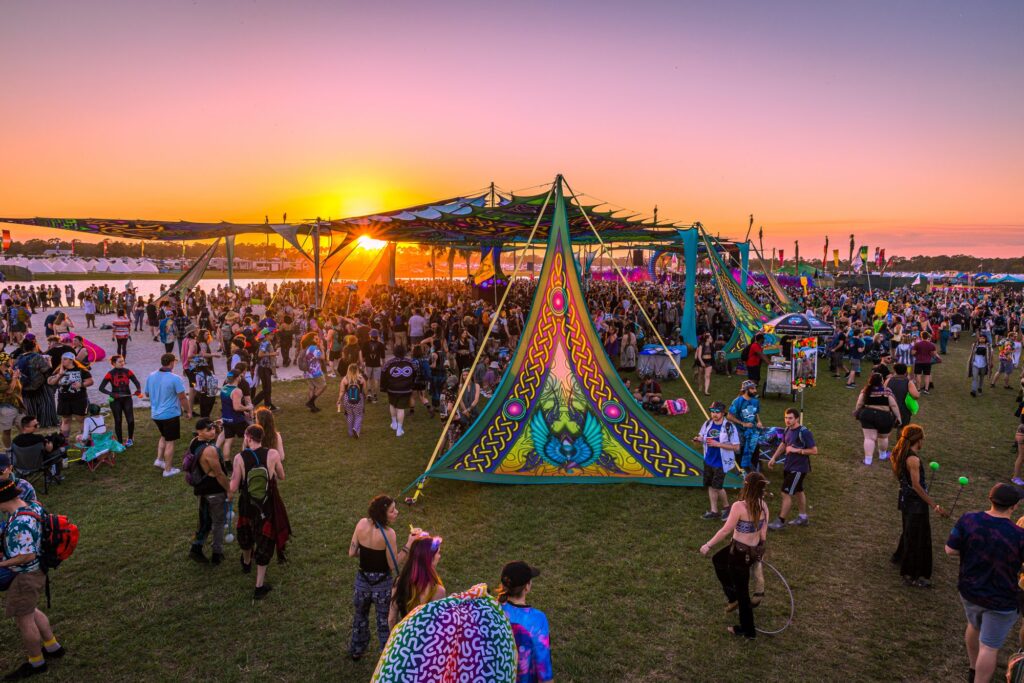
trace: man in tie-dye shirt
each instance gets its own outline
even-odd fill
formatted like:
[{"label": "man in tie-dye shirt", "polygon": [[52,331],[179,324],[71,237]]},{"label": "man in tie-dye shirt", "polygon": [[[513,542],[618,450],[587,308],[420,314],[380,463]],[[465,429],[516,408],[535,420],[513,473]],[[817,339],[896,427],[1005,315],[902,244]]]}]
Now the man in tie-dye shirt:
[{"label": "man in tie-dye shirt", "polygon": [[538,683],[552,680],[553,676],[550,651],[549,630],[547,618],[543,612],[528,605],[526,599],[532,588],[532,579],[540,575],[539,570],[520,560],[506,564],[501,573],[501,590],[498,596],[504,611],[511,623],[518,652],[518,662],[517,683]]}]

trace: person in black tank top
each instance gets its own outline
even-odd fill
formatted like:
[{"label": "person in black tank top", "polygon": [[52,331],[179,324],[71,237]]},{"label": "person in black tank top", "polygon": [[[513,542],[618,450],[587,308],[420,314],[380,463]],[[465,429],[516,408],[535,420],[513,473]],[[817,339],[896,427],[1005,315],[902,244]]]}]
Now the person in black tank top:
[{"label": "person in black tank top", "polygon": [[919,425],[911,424],[904,427],[892,453],[892,467],[894,475],[899,482],[899,495],[898,504],[902,517],[902,531],[897,548],[891,559],[894,564],[898,564],[906,586],[930,587],[932,570],[932,544],[929,513],[933,510],[943,517],[948,517],[948,512],[934,502],[927,490],[926,469],[920,454],[925,432]]},{"label": "person in black tank top", "polygon": [[[193,490],[199,501],[199,518],[197,530],[193,539],[189,554],[190,559],[203,564],[210,562],[215,565],[220,564],[224,556],[223,552],[225,519],[230,483],[225,472],[225,465],[222,454],[215,446],[217,433],[216,424],[208,418],[201,418],[196,424],[196,436],[188,447],[189,452],[196,454],[199,458],[193,478],[194,483],[199,473],[204,475],[193,485]],[[207,537],[212,534],[212,555],[209,561],[204,555],[203,550]]]},{"label": "person in black tank top", "polygon": [[405,561],[410,543],[414,538],[412,532],[403,548],[397,548],[397,533],[390,527],[399,515],[395,501],[388,496],[379,495],[370,502],[367,515],[356,525],[348,551],[349,557],[359,557],[359,569],[356,574],[353,596],[354,611],[349,657],[356,661],[366,653],[370,642],[369,613],[371,603],[375,608],[377,634],[381,649],[386,644],[389,634],[388,615],[394,576],[398,570],[399,562]]}]

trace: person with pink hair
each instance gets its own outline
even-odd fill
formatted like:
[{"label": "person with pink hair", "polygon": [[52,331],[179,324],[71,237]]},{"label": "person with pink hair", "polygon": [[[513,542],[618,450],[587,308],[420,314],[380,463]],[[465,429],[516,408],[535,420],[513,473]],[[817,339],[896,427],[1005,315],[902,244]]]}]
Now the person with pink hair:
[{"label": "person with pink hair", "polygon": [[392,630],[394,626],[418,606],[446,597],[446,590],[436,568],[441,556],[442,537],[421,532],[408,548],[408,555],[392,591],[391,604],[389,612],[389,626]]}]

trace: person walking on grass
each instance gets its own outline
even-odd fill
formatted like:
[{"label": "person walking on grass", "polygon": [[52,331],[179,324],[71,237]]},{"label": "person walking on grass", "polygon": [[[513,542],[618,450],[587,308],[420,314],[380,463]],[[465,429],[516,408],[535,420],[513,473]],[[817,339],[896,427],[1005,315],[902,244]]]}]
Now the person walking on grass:
[{"label": "person walking on grass", "polygon": [[1019,575],[1024,559],[1024,530],[1012,521],[1021,496],[1020,489],[1008,484],[999,483],[989,491],[990,508],[986,511],[964,513],[955,524],[945,545],[946,555],[959,558],[958,588],[966,617],[965,643],[969,661],[968,680],[983,683],[990,682],[996,667],[998,653],[1019,616],[1018,609],[1020,594]]},{"label": "person walking on grass", "polygon": [[396,532],[392,527],[399,513],[395,500],[385,495],[379,495],[372,499],[369,505],[367,515],[357,523],[348,550],[349,557],[359,557],[359,568],[356,574],[353,598],[354,611],[349,656],[354,661],[360,659],[365,653],[370,643],[369,612],[372,604],[375,608],[377,634],[381,649],[386,644],[390,633],[389,614],[394,576],[398,574],[400,566],[408,556],[410,545],[417,537],[411,533],[404,546],[398,549]]},{"label": "person walking on grass", "polygon": [[[113,355],[110,360],[112,367],[104,376],[99,387],[100,392],[110,397],[110,406],[113,417],[116,438],[118,442],[129,448],[134,445],[134,437],[135,423],[132,397],[134,393],[141,393],[142,389],[140,382],[133,372],[125,367],[125,360],[123,356]],[[128,440],[123,440],[122,417],[127,422]],[[131,391],[134,384],[135,392]]]},{"label": "person walking on grass", "polygon": [[739,624],[727,628],[730,634],[754,640],[756,634],[749,588],[751,567],[763,559],[767,534],[767,520],[769,513],[765,497],[767,481],[760,472],[750,472],[746,476],[739,500],[731,506],[728,516],[720,530],[705,544],[701,546],[700,553],[706,557],[717,543],[731,535],[731,543],[716,553],[712,559],[715,571],[728,601],[726,612],[739,611]]},{"label": "person walking on grass", "polygon": [[412,361],[406,358],[406,348],[400,344],[396,344],[394,348],[394,357],[388,360],[383,367],[381,375],[381,391],[387,392],[391,417],[391,427],[396,433],[397,438],[404,434],[404,425],[405,413],[410,407],[410,398],[416,374],[416,369]]},{"label": "person walking on grass", "polygon": [[19,494],[19,489],[15,481],[8,479],[0,483],[0,510],[10,518],[3,532],[1,571],[13,573],[13,578],[5,595],[5,615],[15,620],[28,661],[6,676],[4,680],[19,680],[48,672],[48,662],[63,657],[66,652],[54,636],[49,619],[37,606],[46,585],[46,578],[40,563],[42,544],[42,515],[47,514],[38,503],[24,501]]},{"label": "person walking on grass", "polygon": [[819,454],[813,435],[810,430],[800,424],[800,411],[796,408],[787,408],[784,417],[786,427],[780,444],[767,464],[769,471],[773,468],[778,458],[783,454],[785,458],[781,508],[777,519],[767,526],[773,530],[782,530],[786,524],[786,518],[791,509],[793,500],[796,499],[799,515],[788,523],[792,526],[807,526],[809,522],[804,486],[811,469],[810,457]]},{"label": "person walking on grass", "polygon": [[863,434],[863,462],[866,467],[873,463],[875,450],[877,446],[880,461],[889,458],[889,435],[894,427],[901,424],[901,414],[892,392],[883,385],[881,373],[872,373],[868,382],[859,394],[853,415],[859,420]]},{"label": "person walking on grass", "polygon": [[971,380],[971,396],[975,397],[981,394],[984,386],[984,377],[989,371],[992,365],[992,357],[991,346],[984,332],[979,332],[969,355],[968,376]]},{"label": "person walking on grass", "polygon": [[[223,548],[225,532],[225,521],[226,503],[230,503],[230,482],[226,474],[224,457],[216,445],[217,433],[217,424],[209,418],[201,418],[196,424],[196,435],[187,449],[197,457],[192,474],[193,490],[199,501],[199,517],[198,526],[189,553],[189,558],[202,564],[220,565],[224,558]],[[212,534],[212,555],[208,560],[203,551],[206,540]]]},{"label": "person walking on grass", "polygon": [[758,386],[755,380],[749,379],[742,382],[741,387],[741,392],[730,406],[726,417],[728,421],[739,427],[741,446],[740,467],[744,469],[756,469],[759,465],[757,449],[763,427],[760,417],[760,401],[758,397]]},{"label": "person walking on grass", "polygon": [[518,653],[518,661],[516,683],[542,683],[553,680],[548,619],[544,613],[528,604],[527,599],[532,590],[532,580],[540,576],[540,571],[522,561],[513,561],[503,567],[500,579],[501,583],[497,598],[511,624]]},{"label": "person walking on grass", "polygon": [[704,467],[703,472],[703,481],[709,497],[710,509],[702,515],[703,520],[724,519],[728,513],[728,499],[724,489],[725,474],[735,466],[735,453],[740,449],[740,441],[737,428],[725,419],[725,404],[716,400],[709,407],[711,418],[704,423],[694,440],[703,444]]},{"label": "person walking on grass", "polygon": [[320,408],[316,406],[316,399],[326,390],[326,379],[323,367],[323,352],[319,345],[316,332],[308,332],[301,338],[299,351],[299,364],[308,385],[308,399],[305,404],[312,413],[320,412]]},{"label": "person walking on grass", "polygon": [[921,338],[914,342],[911,349],[914,360],[914,373],[916,382],[922,393],[926,395],[930,394],[932,367],[937,349],[928,333],[922,333]]},{"label": "person walking on grass", "polygon": [[251,409],[251,405],[247,404],[242,390],[238,385],[241,374],[234,370],[226,375],[224,383],[221,387],[219,397],[221,401],[222,422],[223,430],[217,439],[217,445],[222,452],[231,453],[234,438],[242,438],[249,424],[247,415]]},{"label": "person walking on grass", "polygon": [[279,453],[274,449],[262,448],[263,429],[257,425],[250,425],[245,431],[242,451],[234,456],[229,491],[230,496],[238,495],[237,541],[242,552],[240,560],[243,573],[250,573],[254,560],[256,564],[256,580],[253,600],[264,599],[273,587],[265,581],[268,566],[276,548],[280,558],[290,530],[277,487],[277,482],[285,480],[285,473]]},{"label": "person walking on grass", "polygon": [[163,469],[163,477],[171,477],[181,472],[173,466],[175,443],[180,437],[180,421],[183,412],[192,417],[191,407],[188,403],[185,382],[181,377],[172,372],[177,359],[173,353],[164,353],[160,358],[161,368],[150,374],[146,381],[145,392],[151,403],[151,416],[158,429],[160,436],[157,447],[157,456],[153,466]]},{"label": "person walking on grass", "polygon": [[898,508],[901,512],[901,533],[897,548],[891,559],[894,564],[899,564],[902,577],[906,585],[926,588],[931,587],[932,564],[932,544],[930,522],[930,510],[944,517],[949,515],[929,494],[924,461],[920,456],[925,431],[918,424],[908,424],[902,430],[892,453],[892,471],[899,483]]},{"label": "person walking on grass", "polygon": [[350,363],[340,385],[337,405],[339,410],[344,409],[347,425],[347,435],[358,439],[360,435],[366,399],[366,383],[359,370],[358,364]]}]

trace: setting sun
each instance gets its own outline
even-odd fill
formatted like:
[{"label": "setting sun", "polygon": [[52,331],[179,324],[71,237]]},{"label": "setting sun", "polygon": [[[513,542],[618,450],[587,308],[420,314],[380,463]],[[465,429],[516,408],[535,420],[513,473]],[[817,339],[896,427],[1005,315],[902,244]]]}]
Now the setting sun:
[{"label": "setting sun", "polygon": [[387,245],[387,241],[375,239],[367,235],[362,235],[357,240],[359,247],[366,250],[379,250],[383,248]]}]

